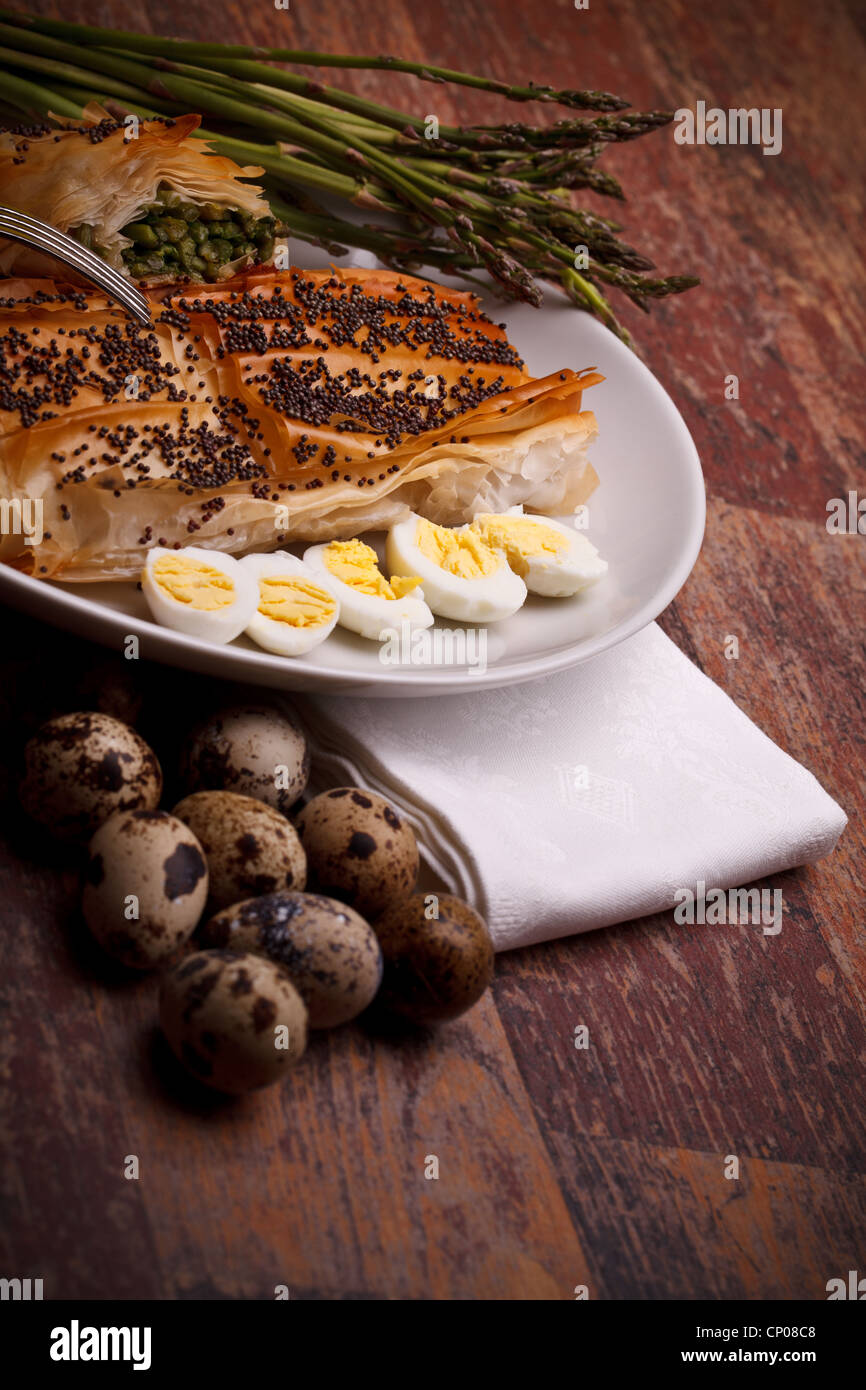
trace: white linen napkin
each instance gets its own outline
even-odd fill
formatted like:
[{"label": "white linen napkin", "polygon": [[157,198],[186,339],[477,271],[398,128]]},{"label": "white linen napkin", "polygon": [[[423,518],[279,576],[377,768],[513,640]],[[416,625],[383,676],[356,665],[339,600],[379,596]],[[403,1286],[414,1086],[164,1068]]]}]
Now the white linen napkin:
[{"label": "white linen napkin", "polygon": [[471,902],[488,920],[497,951],[598,928],[673,907],[677,891],[737,887],[828,855],[846,824],[846,816],[810,773],[777,747],[652,624],[624,643],[573,669],[519,686],[425,699],[382,700],[347,697],[297,697],[292,701],[314,744],[315,790],[355,783],[379,792],[402,810],[418,836],[423,860],[448,890]]}]

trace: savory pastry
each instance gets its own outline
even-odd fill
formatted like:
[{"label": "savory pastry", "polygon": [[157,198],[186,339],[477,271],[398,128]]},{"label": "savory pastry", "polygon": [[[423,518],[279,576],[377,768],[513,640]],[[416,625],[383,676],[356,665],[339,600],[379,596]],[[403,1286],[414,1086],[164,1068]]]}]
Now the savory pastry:
[{"label": "savory pastry", "polygon": [[103,296],[42,280],[0,280],[0,493],[13,507],[38,498],[42,505],[42,534],[0,536],[0,559],[39,576],[85,581],[139,578],[150,548],[192,546],[238,554],[277,550],[294,541],[329,542],[400,523],[414,512],[440,525],[461,525],[480,512],[500,515],[516,504],[547,514],[571,511],[585,501],[599,481],[585,453],[596,432],[595,417],[581,408],[582,389],[603,379],[595,372],[566,369],[539,380],[530,377],[503,329],[484,316],[474,295],[383,270],[252,271],[218,285],[151,290],[153,329],[141,329]]},{"label": "savory pastry", "polygon": [[[202,120],[198,115],[138,121],[133,127],[121,124],[92,102],[79,120],[60,120],[40,132],[0,132],[0,201],[73,236],[127,277],[153,285],[187,279],[207,283],[227,278],[249,264],[270,262],[275,250],[277,225],[259,187],[242,181],[265,172],[258,166],[241,168],[230,159],[212,154],[207,141],[192,136]],[[55,274],[58,263],[27,246],[0,240],[0,274]]]}]

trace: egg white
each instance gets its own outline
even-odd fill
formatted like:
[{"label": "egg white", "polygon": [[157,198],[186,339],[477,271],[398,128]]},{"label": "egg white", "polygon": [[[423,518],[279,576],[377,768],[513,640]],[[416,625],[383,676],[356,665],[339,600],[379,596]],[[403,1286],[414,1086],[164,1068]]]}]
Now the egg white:
[{"label": "egg white", "polygon": [[[384,640],[388,630],[398,630],[408,621],[411,630],[427,628],[433,625],[434,619],[421,588],[417,588],[403,597],[391,599],[376,595],[365,594],[340,579],[330,571],[323,557],[328,544],[320,544],[305,550],[303,558],[305,565],[326,583],[338,599],[340,611],[338,621],[341,626],[369,640],[378,641]],[[402,573],[413,575],[418,572],[410,570]]]},{"label": "egg white", "polygon": [[[219,644],[230,642],[244,631],[256,608],[258,600],[258,586],[252,574],[243,568],[237,558],[219,551],[191,546],[176,550],[157,546],[149,551],[141,579],[143,593],[155,621],[186,635]],[[200,609],[173,596],[154,577],[154,566],[164,556],[195,561],[226,576],[234,586],[230,602],[215,610]]]},{"label": "egg white", "polygon": [[240,562],[241,566],[253,576],[257,586],[263,577],[300,579],[322,590],[333,602],[333,615],[324,622],[310,627],[297,627],[287,622],[272,618],[260,611],[258,598],[256,609],[245,630],[247,636],[264,649],[279,655],[292,657],[305,654],[320,644],[330,635],[338,621],[340,605],[332,586],[295,556],[289,553],[280,551],[272,553],[247,555]]},{"label": "egg white", "polygon": [[[523,580],[510,567],[501,553],[498,568],[492,574],[473,577],[452,574],[423,553],[416,542],[417,525],[421,518],[412,513],[409,518],[393,527],[388,534],[386,548],[387,563],[391,572],[418,575],[421,579],[425,597],[432,611],[440,616],[469,623],[492,623],[509,617],[519,609],[526,599],[527,589]],[[457,533],[468,531],[469,527],[461,527]]]},{"label": "egg white", "polygon": [[533,514],[524,514],[522,507],[516,506],[500,514],[478,514],[471,525],[475,528],[487,517],[518,517],[530,524],[535,523],[555,531],[564,537],[568,547],[553,554],[515,555],[506,549],[506,557],[521,575],[529,591],[535,594],[548,597],[569,597],[596,583],[608,571],[608,565],[591,542],[571,525],[557,519]]}]

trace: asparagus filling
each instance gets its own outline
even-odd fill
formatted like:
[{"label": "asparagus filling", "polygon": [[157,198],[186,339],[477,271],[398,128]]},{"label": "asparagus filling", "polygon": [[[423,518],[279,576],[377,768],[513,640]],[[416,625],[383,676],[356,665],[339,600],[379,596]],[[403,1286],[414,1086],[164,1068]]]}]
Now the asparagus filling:
[{"label": "asparagus filling", "polygon": [[[163,274],[195,281],[214,282],[219,278],[220,267],[245,256],[255,263],[267,262],[273,254],[276,232],[276,220],[270,216],[258,218],[247,213],[210,203],[199,205],[186,201],[168,188],[160,188],[153,203],[146,207],[136,220],[123,228],[121,234],[134,243],[121,252],[123,264],[135,280]],[[84,223],[69,233],[90,249],[103,256],[106,250],[93,242],[92,226]]]}]

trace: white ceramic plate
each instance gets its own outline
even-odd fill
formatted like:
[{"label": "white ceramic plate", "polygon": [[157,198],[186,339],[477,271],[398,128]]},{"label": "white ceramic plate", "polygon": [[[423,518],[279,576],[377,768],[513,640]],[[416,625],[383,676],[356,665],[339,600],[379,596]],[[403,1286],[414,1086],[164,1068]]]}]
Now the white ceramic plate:
[{"label": "white ceramic plate", "polygon": [[[285,689],[384,697],[428,696],[525,682],[585,661],[634,634],[658,616],[683,586],[699,554],[705,522],[705,494],[699,458],[686,425],[669,396],[639,359],[593,318],[572,308],[562,296],[550,294],[543,309],[491,301],[485,306],[494,319],[507,322],[509,335],[534,375],[541,376],[564,367],[596,367],[608,379],[586,393],[583,403],[597,414],[600,434],[589,455],[602,481],[590,500],[587,534],[609,563],[609,573],[593,588],[571,600],[530,597],[516,616],[488,628],[485,662],[470,644],[462,654],[456,641],[446,656],[469,655],[466,664],[384,664],[378,646],[339,629],[305,658],[287,659],[266,653],[242,637],[227,646],[215,646],[155,625],[135,584],[61,584],[36,580],[0,565],[0,597],[11,606],[122,652],[127,635],[137,634],[141,657],[229,679]],[[461,625],[438,619],[437,626],[456,632]],[[303,258],[307,264],[324,263],[312,250]]]}]

